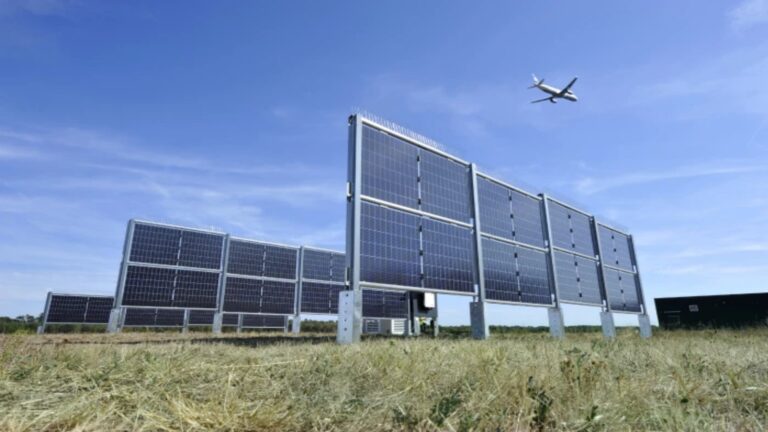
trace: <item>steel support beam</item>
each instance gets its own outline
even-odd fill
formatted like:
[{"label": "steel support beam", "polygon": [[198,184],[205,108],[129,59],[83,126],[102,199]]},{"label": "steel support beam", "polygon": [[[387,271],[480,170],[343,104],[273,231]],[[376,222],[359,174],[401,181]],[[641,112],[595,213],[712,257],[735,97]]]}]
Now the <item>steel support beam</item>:
[{"label": "steel support beam", "polygon": [[548,309],[548,317],[551,336],[555,338],[560,339],[565,336],[565,329],[562,311],[560,307],[559,297],[560,297],[556,271],[556,265],[554,257],[554,246],[552,236],[551,220],[548,205],[549,199],[546,194],[541,194],[543,209],[543,217],[545,224],[545,228],[546,240],[548,251],[547,257],[550,276],[550,283],[553,288],[554,300],[554,306]]},{"label": "steel support beam", "polygon": [[122,304],[126,276],[128,268],[128,263],[130,259],[133,235],[135,224],[135,220],[131,219],[128,223],[126,231],[122,260],[116,288],[115,302],[111,311],[107,327],[107,332],[112,333],[116,333],[120,331],[124,320]]},{"label": "steel support beam", "polygon": [[359,342],[362,334],[362,289],[360,284],[361,218],[362,175],[361,171],[362,159],[362,137],[363,125],[360,115],[350,116],[349,129],[347,219],[347,240],[346,244],[347,278],[350,283],[350,289],[339,293],[339,311],[337,329],[337,344],[351,344]]},{"label": "steel support beam", "polygon": [[473,162],[470,167],[473,219],[474,240],[475,252],[475,272],[477,280],[478,292],[476,300],[470,303],[470,316],[472,332],[472,338],[482,340],[490,338],[489,326],[486,320],[486,311],[485,302],[486,298],[481,229],[477,180],[477,168]]}]

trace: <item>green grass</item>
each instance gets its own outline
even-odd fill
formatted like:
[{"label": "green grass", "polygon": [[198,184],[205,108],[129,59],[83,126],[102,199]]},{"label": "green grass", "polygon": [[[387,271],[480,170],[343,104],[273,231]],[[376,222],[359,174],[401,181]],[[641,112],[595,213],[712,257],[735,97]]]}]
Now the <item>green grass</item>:
[{"label": "green grass", "polygon": [[544,333],[513,332],[484,342],[458,338],[424,339],[371,339],[355,346],[337,346],[330,335],[296,338],[275,334],[227,335],[217,338],[204,334],[179,335],[167,334],[0,336],[0,431],[217,430],[265,430],[276,431],[333,430],[553,430],[598,431],[647,430],[725,431],[766,430],[768,413],[768,330],[657,332],[651,340],[640,340],[635,331],[623,330],[616,342],[603,342],[599,333],[573,333],[560,343]]}]

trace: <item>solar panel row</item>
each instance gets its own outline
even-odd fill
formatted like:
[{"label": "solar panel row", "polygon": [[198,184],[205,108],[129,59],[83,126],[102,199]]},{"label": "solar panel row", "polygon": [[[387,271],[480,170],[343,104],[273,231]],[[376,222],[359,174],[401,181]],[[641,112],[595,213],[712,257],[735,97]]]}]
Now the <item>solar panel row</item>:
[{"label": "solar panel row", "polygon": [[105,324],[108,322],[110,313],[114,303],[114,297],[108,296],[80,295],[49,293],[47,303],[44,319],[45,324]]},{"label": "solar panel row", "polygon": [[[338,294],[346,285],[346,259],[343,253],[312,248],[300,248],[238,238],[231,238],[222,233],[215,233],[150,222],[131,221],[122,273],[117,306],[126,308],[123,325],[153,325],[157,322],[169,323],[184,323],[184,311],[189,310],[187,325],[212,325],[217,311],[223,312],[222,325],[239,325],[242,316],[258,315],[283,317],[296,314],[298,303],[302,313],[333,314],[338,313]],[[389,298],[385,310],[396,310],[403,307]],[[298,282],[304,286],[299,303],[296,297]],[[247,322],[254,322],[255,318],[247,318]],[[299,264],[303,270],[298,274]]]},{"label": "solar panel row", "polygon": [[471,165],[364,118],[355,118],[350,149],[354,165],[350,171],[353,196],[350,206],[360,217],[350,217],[353,251],[360,254],[352,260],[358,264],[360,286],[477,295],[482,285],[486,301],[550,306],[559,302],[601,306],[610,310],[624,312],[643,312],[642,295],[630,236],[595,222],[592,216],[561,202],[533,195],[483,174],[475,173]]}]

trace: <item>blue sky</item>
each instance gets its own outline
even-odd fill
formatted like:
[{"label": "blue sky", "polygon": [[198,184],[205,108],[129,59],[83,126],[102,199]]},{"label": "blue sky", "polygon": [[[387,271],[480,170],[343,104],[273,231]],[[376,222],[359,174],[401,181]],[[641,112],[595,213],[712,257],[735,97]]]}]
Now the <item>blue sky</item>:
[{"label": "blue sky", "polygon": [[[452,152],[504,180],[575,203],[634,233],[648,301],[660,296],[766,291],[768,283],[768,0],[648,2],[482,2],[480,7],[464,2],[115,2],[80,0],[0,0],[0,316],[41,312],[45,291],[114,293],[126,221],[134,217],[223,230],[252,238],[344,249],[346,116],[359,106],[443,143]],[[579,103],[528,104],[540,94],[527,88],[532,72],[559,86],[577,74]],[[545,324],[544,310],[518,307],[491,307],[492,324]],[[468,323],[466,300],[440,296],[441,322],[452,324]],[[596,309],[566,308],[566,324],[599,323]],[[634,323],[625,315],[617,323]]]}]

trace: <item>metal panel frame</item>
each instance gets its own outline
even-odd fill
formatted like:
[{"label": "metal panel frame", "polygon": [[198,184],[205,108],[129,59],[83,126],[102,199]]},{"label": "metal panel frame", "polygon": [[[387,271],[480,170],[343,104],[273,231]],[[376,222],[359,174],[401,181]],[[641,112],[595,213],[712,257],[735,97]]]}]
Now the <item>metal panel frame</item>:
[{"label": "metal panel frame", "polygon": [[[38,334],[44,333],[45,329],[48,325],[94,325],[92,326],[101,325],[108,325],[109,321],[100,323],[86,322],[49,322],[48,320],[52,298],[55,296],[60,297],[69,297],[102,298],[111,298],[113,301],[113,310],[114,308],[114,296],[97,294],[84,294],[62,293],[57,293],[49,291],[47,294],[43,314],[41,325],[38,328]],[[88,312],[88,301],[86,303],[84,319]]]},{"label": "metal panel frame", "polygon": [[[217,302],[221,291],[221,281],[224,270],[222,267],[228,244],[228,234],[219,231],[184,227],[176,225],[133,219],[129,221],[124,250],[123,261],[121,267],[121,273],[115,298],[115,308],[130,307],[130,308],[169,309],[200,309],[218,311],[218,305],[211,308],[194,308],[175,306],[155,306],[133,305],[124,305],[123,301],[126,282],[126,275],[130,266],[138,267],[201,272],[218,274],[219,280],[216,294]],[[219,269],[215,269],[195,267],[160,264],[131,261],[130,256],[131,256],[135,227],[137,224],[208,234],[221,236],[222,246],[222,256]]]},{"label": "metal panel frame", "polygon": [[[558,303],[583,306],[598,307],[605,311],[606,304],[608,303],[605,294],[604,280],[602,274],[601,262],[599,241],[593,215],[561,201],[553,198],[543,193],[542,195],[546,212],[548,232],[548,242],[551,251],[552,267],[553,271],[556,271],[555,260],[555,252],[559,252],[592,261],[598,266],[598,289],[601,301],[600,304],[562,299],[559,290],[559,286],[557,293]],[[587,217],[590,225],[590,234],[592,238],[592,242],[596,243],[597,255],[592,256],[572,250],[555,246],[552,238],[551,219],[549,209],[549,201],[557,204]],[[557,281],[557,274],[554,272],[553,276]]]},{"label": "metal panel frame", "polygon": [[[290,245],[273,242],[242,238],[240,237],[228,236],[228,240],[225,245],[226,251],[226,264],[222,264],[220,276],[222,280],[220,287],[220,302],[217,309],[218,313],[231,313],[253,315],[267,315],[294,316],[298,313],[300,305],[300,300],[298,297],[298,289],[300,282],[299,269],[301,257],[301,246]],[[231,276],[232,278],[288,283],[294,283],[294,299],[293,310],[289,313],[262,313],[234,311],[225,310],[225,301],[227,285],[227,278]],[[228,272],[229,250],[231,241],[236,241],[269,246],[279,247],[293,250],[296,255],[296,270],[294,279],[277,278],[266,276],[261,276],[245,275]]]},{"label": "metal panel frame", "polygon": [[[605,311],[613,313],[619,313],[633,315],[647,315],[647,310],[639,271],[636,258],[633,239],[632,235],[602,223],[593,218],[593,227],[595,234],[598,247],[598,255],[600,259],[600,274],[604,293]],[[608,297],[607,286],[605,282],[605,269],[609,269],[624,274],[631,275],[635,278],[637,285],[637,294],[641,311],[629,311],[612,309],[610,300]],[[629,243],[629,247],[630,257],[634,271],[629,271],[626,269],[603,263],[603,254],[602,247],[600,243],[599,230],[601,226],[617,233],[627,236]]]}]

